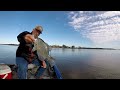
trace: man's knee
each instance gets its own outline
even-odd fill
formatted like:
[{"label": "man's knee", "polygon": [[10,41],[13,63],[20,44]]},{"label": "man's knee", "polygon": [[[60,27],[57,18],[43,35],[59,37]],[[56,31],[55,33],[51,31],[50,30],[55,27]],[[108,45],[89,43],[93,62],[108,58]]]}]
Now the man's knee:
[{"label": "man's knee", "polygon": [[27,61],[23,58],[21,57],[17,57],[16,60],[17,67],[21,69],[22,70],[27,69],[28,65]]}]

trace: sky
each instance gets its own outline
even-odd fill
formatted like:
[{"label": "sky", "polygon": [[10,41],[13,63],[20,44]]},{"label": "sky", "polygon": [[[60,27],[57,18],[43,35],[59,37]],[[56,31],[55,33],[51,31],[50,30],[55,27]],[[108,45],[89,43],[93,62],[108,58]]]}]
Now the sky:
[{"label": "sky", "polygon": [[77,47],[79,46],[84,47],[96,47],[109,48],[113,48],[120,49],[120,11],[0,11],[0,44],[19,44],[19,42],[17,40],[17,35],[24,31],[28,31],[31,32],[35,26],[40,25],[43,27],[43,32],[39,37],[41,38],[50,45],[63,45],[71,46],[73,45]]}]

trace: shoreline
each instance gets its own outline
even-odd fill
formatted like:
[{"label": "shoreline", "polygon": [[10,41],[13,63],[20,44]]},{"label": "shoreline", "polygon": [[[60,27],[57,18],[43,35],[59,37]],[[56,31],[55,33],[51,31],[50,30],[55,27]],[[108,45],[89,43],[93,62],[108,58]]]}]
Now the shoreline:
[{"label": "shoreline", "polygon": [[[91,48],[87,47],[75,48],[65,48],[57,47],[53,47],[51,48],[55,48],[68,49],[95,49],[99,50],[97,49],[102,50],[120,50],[120,49],[108,48]],[[14,46],[18,46],[20,44],[0,44],[1,45],[9,45]]]},{"label": "shoreline", "polygon": [[14,46],[18,46],[18,44],[0,44],[1,45],[9,45]]}]

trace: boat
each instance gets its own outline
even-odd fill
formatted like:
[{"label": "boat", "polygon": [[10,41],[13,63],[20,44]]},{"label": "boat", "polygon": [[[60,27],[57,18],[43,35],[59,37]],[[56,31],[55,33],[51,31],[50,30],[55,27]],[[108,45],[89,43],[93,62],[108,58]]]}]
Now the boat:
[{"label": "boat", "polygon": [[[43,73],[42,79],[63,79],[60,70],[58,69],[57,65],[55,64],[52,66],[49,64],[44,73]],[[11,79],[19,79],[17,75],[17,65],[14,64],[0,64],[0,73],[1,73],[1,71],[7,71],[7,73],[6,74],[4,73],[4,77],[6,74],[9,73],[8,71],[11,71]],[[33,64],[28,64],[28,72],[27,72],[27,79],[37,79],[35,78],[35,74],[38,68],[40,67]],[[5,79],[5,77],[0,79]],[[6,70],[2,70],[2,69],[6,69]],[[5,68],[3,68],[4,66]],[[6,67],[7,67],[7,70]],[[2,68],[1,67],[2,67]],[[6,78],[7,79],[7,78]],[[9,78],[8,79],[9,79]]]}]

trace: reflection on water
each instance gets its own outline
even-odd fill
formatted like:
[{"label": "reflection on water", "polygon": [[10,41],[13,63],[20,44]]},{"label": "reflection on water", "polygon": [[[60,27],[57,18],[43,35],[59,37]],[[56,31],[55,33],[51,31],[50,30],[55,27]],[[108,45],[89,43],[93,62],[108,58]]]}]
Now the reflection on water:
[{"label": "reflection on water", "polygon": [[[119,78],[120,80],[120,59],[119,61],[120,55],[120,50],[107,50],[83,49],[61,49],[53,48],[51,51],[51,56],[52,56],[56,59],[55,61],[62,74],[64,79],[105,79],[117,79]],[[1,49],[0,56],[0,63],[15,63],[15,55],[17,47],[18,46],[10,46],[4,45],[6,46],[0,45],[0,51]]]},{"label": "reflection on water", "polygon": [[120,59],[119,61],[120,55],[119,56],[120,52],[119,50],[106,50],[84,49],[63,49],[53,49],[52,52],[52,56],[53,56],[57,59],[56,62],[62,72],[62,75],[67,79],[105,79],[120,78]]}]

